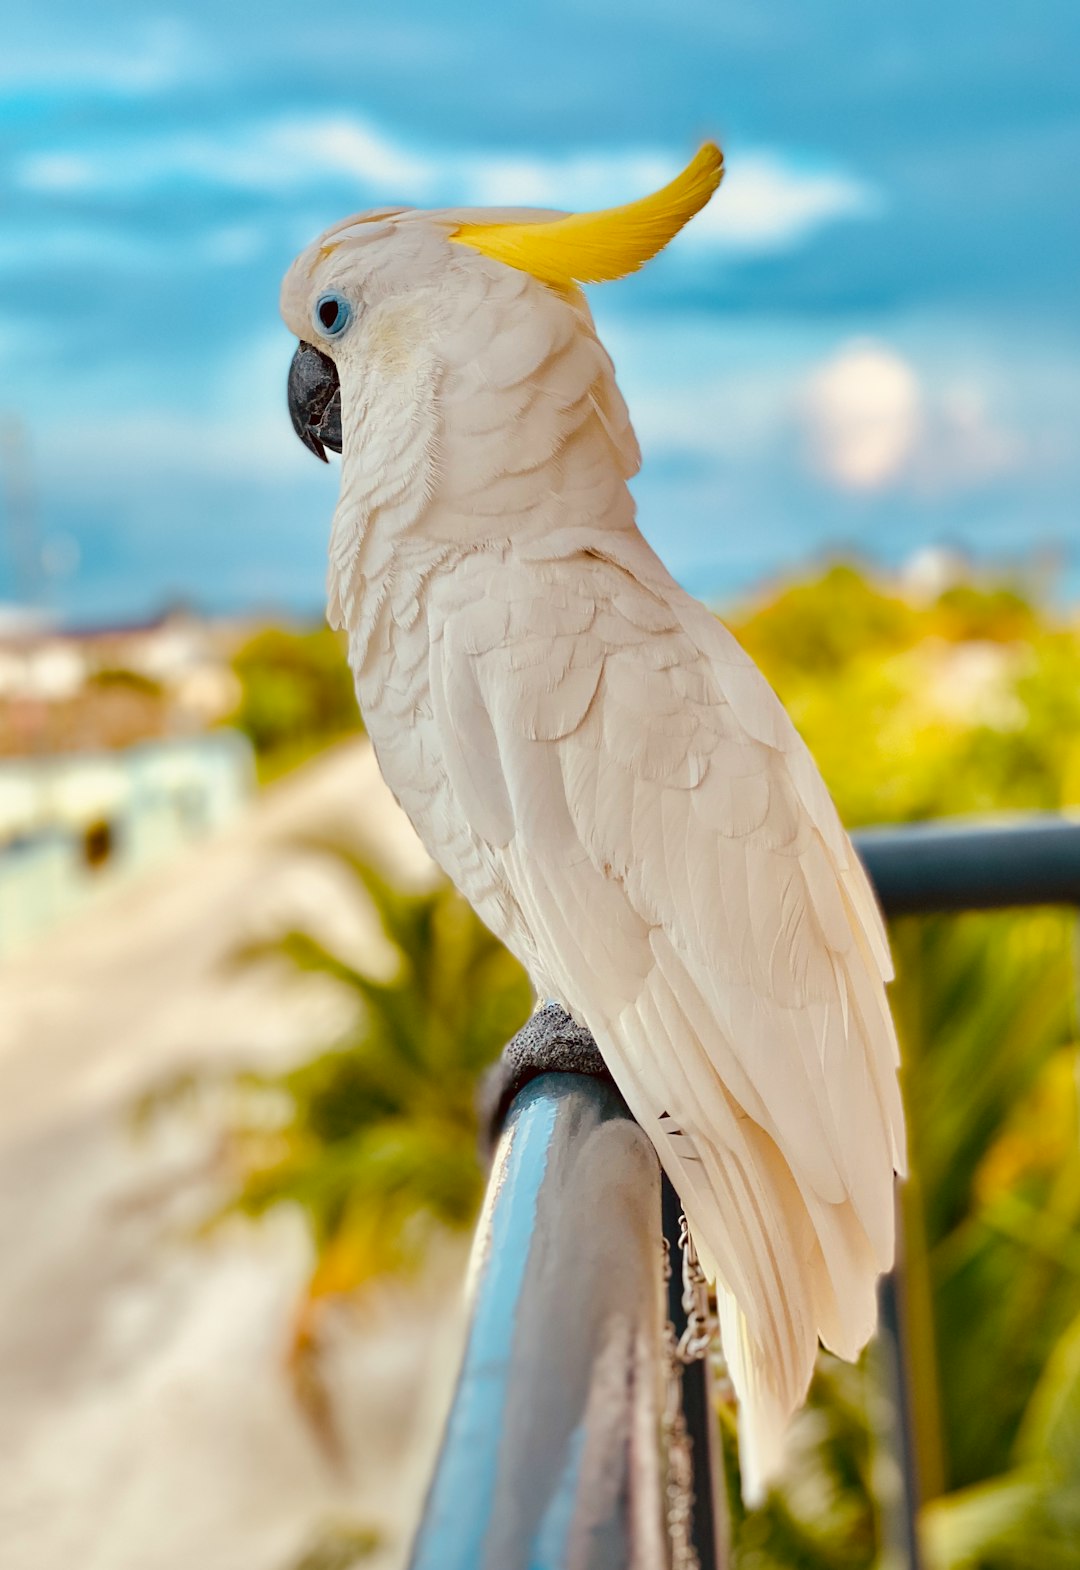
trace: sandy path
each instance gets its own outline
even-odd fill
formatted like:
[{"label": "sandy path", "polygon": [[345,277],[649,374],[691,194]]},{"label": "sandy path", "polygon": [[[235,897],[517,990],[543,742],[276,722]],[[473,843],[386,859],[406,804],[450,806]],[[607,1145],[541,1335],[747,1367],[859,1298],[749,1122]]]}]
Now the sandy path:
[{"label": "sandy path", "polygon": [[457,1324],[441,1305],[453,1300],[460,1253],[453,1249],[422,1287],[387,1291],[360,1322],[341,1324],[327,1366],[346,1441],[344,1466],[330,1464],[299,1412],[281,1364],[295,1295],[309,1265],[307,1241],[297,1219],[284,1214],[262,1228],[232,1227],[208,1243],[191,1241],[190,1230],[211,1199],[206,1161],[217,1134],[211,1118],[169,1119],[137,1134],[129,1112],[140,1091],[197,1060],[279,1061],[333,1035],[341,1004],[321,983],[229,966],[226,958],[239,942],[292,921],[315,927],[355,952],[376,955],[380,937],[340,872],[290,841],[358,824],[404,877],[423,879],[429,864],[380,782],[366,742],[343,748],[266,793],[242,822],[141,881],[110,895],[0,970],[0,1500],[0,1564],[10,1570],[286,1570],[326,1519],[371,1523],[388,1544],[368,1565],[395,1565],[420,1492],[455,1351]]}]

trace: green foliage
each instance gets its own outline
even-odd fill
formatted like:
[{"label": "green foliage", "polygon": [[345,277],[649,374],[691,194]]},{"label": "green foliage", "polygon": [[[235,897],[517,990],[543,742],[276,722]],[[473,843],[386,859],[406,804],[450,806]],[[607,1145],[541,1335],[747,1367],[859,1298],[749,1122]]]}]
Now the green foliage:
[{"label": "green foliage", "polygon": [[[1080,1569],[1080,1159],[1071,920],[1057,911],[903,921],[892,933],[899,974],[891,996],[902,1036],[913,1177],[903,1192],[917,1440],[925,1495],[924,1540],[931,1570]],[[527,1011],[528,991],[519,971],[450,891],[403,896],[350,853],[340,851],[378,912],[399,964],[390,981],[360,971],[297,931],[261,952],[334,979],[355,1002],[354,1024],[345,1039],[290,1073],[250,1079],[233,1146],[237,1164],[236,1208],[254,1216],[281,1202],[301,1207],[319,1249],[310,1302],[407,1267],[435,1228],[468,1225],[480,1195],[474,1103],[478,1078]],[[1057,808],[1080,801],[1080,636],[1011,584],[960,583],[922,604],[847,567],[836,567],[816,579],[787,587],[731,621],[802,729],[849,825],[1011,809]],[[732,1485],[738,1570],[866,1570],[885,1561],[881,1447],[874,1435],[881,1383],[872,1357],[855,1369],[823,1356],[807,1410],[798,1421],[785,1484],[757,1512],[743,1513]],[[721,1413],[730,1484],[738,1474],[731,1412]],[[283,731],[267,720],[261,732],[268,748]]]},{"label": "green foliage", "polygon": [[[878,1532],[873,1501],[873,1451],[867,1420],[864,1371],[823,1353],[805,1412],[798,1419],[793,1435],[785,1490],[772,1492],[765,1508],[746,1513],[737,1489],[728,1492],[740,1570],[862,1570],[874,1561]],[[729,1439],[724,1449],[729,1468],[734,1460]]]},{"label": "green foliage", "polygon": [[1080,1159],[1077,1152],[1075,1049],[1071,1041],[1072,958],[1068,918],[1050,911],[1020,919],[1011,916],[969,917],[950,923],[907,923],[896,939],[905,979],[895,991],[908,1064],[907,1077],[911,1149],[921,1202],[913,1222],[924,1240],[936,1325],[945,1483],[963,1487],[1008,1468],[1024,1410],[1057,1338],[1080,1310],[1080,1249],[1066,1241],[1080,1219]]},{"label": "green foliage", "polygon": [[[917,1440],[926,1496],[925,1544],[932,1567],[1080,1567],[1080,1167],[1072,917],[1050,911],[902,921],[891,934],[899,974],[891,996],[902,1039],[913,1179],[904,1191]],[[734,629],[771,679],[817,758],[846,821],[855,824],[1003,810],[1059,808],[1080,801],[1080,638],[1010,585],[961,583],[919,606],[843,566],[793,586],[744,614]],[[869,1406],[860,1414],[859,1375],[824,1358],[784,1487],[738,1528],[739,1569],[791,1566],[870,1567],[883,1550],[866,1456],[871,1453]]]},{"label": "green foliage", "polygon": [[346,1524],[337,1524],[320,1532],[298,1561],[291,1566],[291,1570],[352,1570],[378,1551],[381,1542],[378,1534],[367,1528]]},{"label": "green foliage", "polygon": [[730,625],[769,678],[809,744],[849,825],[1015,809],[1052,809],[1080,799],[1080,639],[1072,627],[1056,625],[1010,586],[956,585],[927,605],[916,606],[874,585],[850,566],[841,566],[813,581],[794,585],[729,621]]},{"label": "green foliage", "polygon": [[324,844],[316,847],[345,866],[376,913],[396,960],[388,981],[359,968],[303,931],[291,931],[244,953],[243,961],[275,961],[329,978],[352,1002],[352,1022],[342,1039],[307,1062],[281,1073],[242,1076],[243,1114],[232,1130],[236,1188],[229,1209],[256,1216],[281,1203],[299,1206],[317,1246],[317,1263],[310,1287],[310,1304],[328,1295],[354,1291],[381,1274],[409,1268],[434,1227],[464,1229],[473,1221],[482,1191],[476,1092],[482,1075],[530,1011],[531,990],[522,970],[447,884],[419,894],[395,889],[349,846]]},{"label": "green foliage", "polygon": [[164,689],[161,682],[141,672],[125,667],[102,666],[87,677],[86,685],[91,688],[128,691],[152,699],[161,699],[164,695]]},{"label": "green foliage", "polygon": [[342,637],[327,627],[304,631],[271,626],[258,632],[235,652],[232,663],[241,688],[239,704],[227,722],[247,734],[255,747],[261,778],[271,778],[292,767],[334,741],[362,727]]}]

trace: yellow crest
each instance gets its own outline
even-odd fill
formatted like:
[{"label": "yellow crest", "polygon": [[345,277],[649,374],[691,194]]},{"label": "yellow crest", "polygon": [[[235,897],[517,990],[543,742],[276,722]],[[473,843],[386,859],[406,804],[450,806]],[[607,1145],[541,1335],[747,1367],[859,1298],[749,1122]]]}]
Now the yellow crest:
[{"label": "yellow crest", "polygon": [[664,188],[638,201],[601,211],[523,222],[460,225],[449,238],[529,274],[555,288],[566,289],[576,284],[616,280],[638,269],[657,254],[710,199],[723,177],[723,156],[716,144],[706,143],[683,172]]}]

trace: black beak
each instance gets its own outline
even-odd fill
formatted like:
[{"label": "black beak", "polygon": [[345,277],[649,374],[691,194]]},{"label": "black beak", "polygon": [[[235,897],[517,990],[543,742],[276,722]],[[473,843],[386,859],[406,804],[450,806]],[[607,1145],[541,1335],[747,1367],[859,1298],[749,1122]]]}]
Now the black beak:
[{"label": "black beak", "polygon": [[341,403],[339,378],[333,361],[308,342],[301,341],[291,363],[288,379],[288,404],[294,430],[304,445],[323,461],[327,461],[324,446],[340,454],[342,448]]}]

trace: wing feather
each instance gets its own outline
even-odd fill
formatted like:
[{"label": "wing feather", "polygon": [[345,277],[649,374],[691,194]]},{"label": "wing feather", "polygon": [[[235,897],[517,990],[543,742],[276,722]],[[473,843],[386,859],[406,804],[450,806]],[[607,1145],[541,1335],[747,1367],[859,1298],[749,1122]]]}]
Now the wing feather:
[{"label": "wing feather", "polygon": [[903,1165],[903,1124],[896,1078],[897,1050],[882,983],[891,973],[885,934],[869,885],[807,752],[765,681],[728,633],[669,579],[640,537],[619,536],[585,548],[571,527],[489,569],[489,595],[508,611],[508,620],[460,601],[443,607],[442,635],[432,644],[432,691],[450,779],[475,830],[500,865],[528,933],[501,934],[532,961],[536,984],[590,1026],[617,1081],[680,1191],[702,1257],[717,1279],[726,1354],[740,1399],[746,1476],[752,1496],[774,1471],[787,1418],[806,1393],[819,1335],[847,1357],[856,1354],[873,1328],[875,1276],[892,1262],[894,1168]]}]

